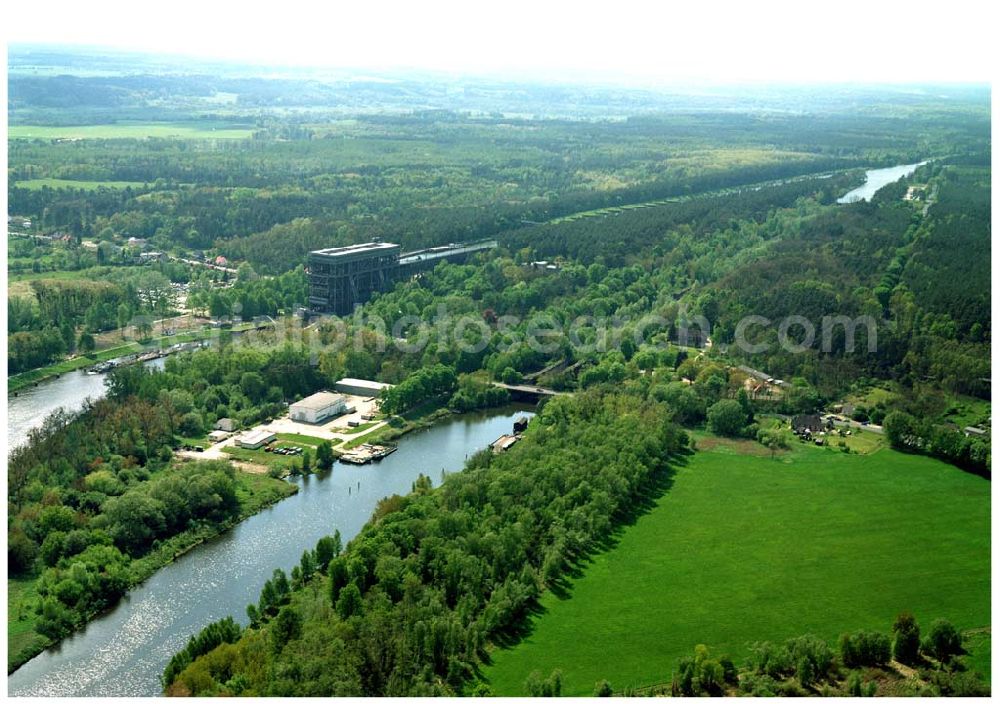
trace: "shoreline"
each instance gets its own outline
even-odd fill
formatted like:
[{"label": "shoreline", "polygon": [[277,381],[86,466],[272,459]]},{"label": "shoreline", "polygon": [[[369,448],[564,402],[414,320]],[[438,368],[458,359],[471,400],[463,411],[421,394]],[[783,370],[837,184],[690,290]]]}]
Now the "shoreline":
[{"label": "shoreline", "polygon": [[15,393],[48,380],[104,362],[133,355],[159,351],[166,355],[176,353],[171,349],[173,345],[209,340],[218,335],[222,331],[229,333],[240,333],[262,328],[261,324],[250,322],[226,328],[217,328],[154,338],[146,342],[134,341],[96,352],[91,355],[79,355],[52,363],[52,364],[18,373],[7,377],[7,394]]},{"label": "shoreline", "polygon": [[[248,477],[247,481],[263,480],[278,482],[287,487],[262,502],[250,505],[235,519],[219,525],[209,532],[203,532],[196,527],[170,538],[154,551],[133,561],[133,565],[145,561],[150,564],[138,566],[139,573],[130,584],[128,589],[116,603],[99,612],[87,616],[84,622],[70,633],[55,641],[50,640],[36,648],[25,648],[18,652],[16,660],[8,661],[8,677],[22,666],[61,641],[65,638],[83,631],[89,623],[99,616],[117,607],[123,597],[152,576],[160,569],[173,562],[202,544],[222,534],[266,508],[298,493],[299,485],[286,481],[291,474],[287,471],[279,478],[245,472],[237,468],[238,474]],[[432,399],[398,416],[404,420],[400,426],[385,425],[348,442],[355,445],[367,442],[391,442],[414,431],[430,428],[446,418],[491,410],[487,407],[470,411],[453,411],[442,404],[442,399]],[[171,541],[186,536],[181,545],[171,547]],[[341,453],[335,452],[335,462]],[[170,555],[161,554],[170,549]],[[332,471],[332,468],[317,471]]]},{"label": "shoreline", "polygon": [[262,476],[264,480],[279,482],[288,488],[279,488],[276,484],[274,493],[258,502],[250,502],[235,518],[215,526],[202,525],[193,527],[166,540],[156,549],[130,563],[129,568],[136,570],[127,589],[115,603],[102,610],[87,615],[79,626],[57,640],[46,638],[44,643],[38,642],[36,647],[25,647],[8,661],[8,677],[22,666],[66,638],[83,631],[93,620],[117,607],[122,599],[164,567],[175,561],[202,544],[227,532],[245,520],[273,505],[299,492],[299,486],[281,479],[275,479],[262,475],[254,475],[236,470],[246,476]]}]

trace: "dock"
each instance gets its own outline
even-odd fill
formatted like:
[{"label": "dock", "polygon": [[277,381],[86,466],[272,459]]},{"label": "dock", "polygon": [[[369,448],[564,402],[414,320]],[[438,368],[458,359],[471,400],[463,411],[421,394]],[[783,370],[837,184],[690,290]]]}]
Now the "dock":
[{"label": "dock", "polygon": [[99,374],[109,372],[119,367],[138,363],[142,363],[165,357],[171,354],[186,351],[192,351],[203,347],[200,342],[177,343],[171,347],[131,354],[99,363],[87,369],[87,374]]},{"label": "dock", "polygon": [[365,443],[357,447],[342,454],[339,458],[339,461],[360,465],[380,460],[396,451],[398,448],[393,445],[378,445]]}]

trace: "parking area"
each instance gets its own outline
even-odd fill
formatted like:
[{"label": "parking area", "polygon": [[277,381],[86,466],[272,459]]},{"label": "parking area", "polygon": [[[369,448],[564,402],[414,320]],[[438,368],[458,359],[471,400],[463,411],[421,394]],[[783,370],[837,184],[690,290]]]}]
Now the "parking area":
[{"label": "parking area", "polygon": [[[291,420],[287,415],[258,427],[277,433],[296,434],[330,440],[337,439],[344,440],[357,437],[361,434],[372,431],[385,424],[383,420],[375,423],[365,419],[365,416],[374,416],[377,412],[377,399],[354,396],[346,396],[348,406],[354,408],[353,412],[339,416],[319,424],[314,424]],[[351,426],[352,423],[363,430],[358,430]]]},{"label": "parking area", "polygon": [[[317,443],[321,440],[342,441],[354,440],[385,426],[385,420],[374,421],[369,419],[378,412],[376,398],[353,396],[346,396],[347,405],[355,409],[350,413],[342,415],[319,424],[313,424],[291,420],[287,414],[275,420],[232,433],[229,437],[200,451],[192,450],[180,450],[176,452],[177,456],[189,459],[233,459],[233,455],[224,448],[235,446],[238,438],[243,435],[255,431],[263,431],[279,435],[298,435],[316,439]],[[274,448],[292,446],[311,447],[305,440],[299,443],[278,441]],[[298,452],[287,453],[294,456]]]}]

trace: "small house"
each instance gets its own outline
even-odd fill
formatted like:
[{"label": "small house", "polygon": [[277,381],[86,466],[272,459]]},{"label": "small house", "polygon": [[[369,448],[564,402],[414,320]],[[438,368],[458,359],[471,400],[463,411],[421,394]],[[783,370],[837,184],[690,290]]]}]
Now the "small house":
[{"label": "small house", "polygon": [[819,415],[813,414],[801,414],[793,417],[791,423],[793,431],[797,434],[803,434],[808,432],[810,434],[818,432],[823,429],[824,425]]},{"label": "small house", "polygon": [[214,430],[208,434],[208,439],[214,444],[218,443],[223,441],[229,437],[230,433],[222,430]]},{"label": "small house", "polygon": [[232,432],[236,429],[237,425],[233,419],[226,417],[217,420],[214,426],[215,430],[228,432]]}]

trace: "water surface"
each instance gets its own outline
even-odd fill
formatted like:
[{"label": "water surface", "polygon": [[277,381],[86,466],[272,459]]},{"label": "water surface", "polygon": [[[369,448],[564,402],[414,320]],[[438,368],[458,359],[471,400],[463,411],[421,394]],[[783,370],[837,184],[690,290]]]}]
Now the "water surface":
[{"label": "water surface", "polygon": [[887,185],[895,182],[914,173],[917,168],[928,162],[924,161],[916,164],[903,165],[866,171],[866,182],[861,186],[852,190],[836,201],[841,204],[851,203],[859,201],[870,201],[877,191]]},{"label": "water surface", "polygon": [[151,696],[161,694],[159,677],[170,658],[200,628],[229,614],[246,624],[245,605],[257,601],[261,587],[277,566],[289,573],[305,549],[314,547],[319,538],[339,529],[345,541],[356,535],[370,516],[378,500],[387,495],[408,492],[419,474],[429,475],[437,486],[444,471],[460,471],[467,457],[510,430],[515,417],[532,414],[523,406],[513,406],[450,418],[432,428],[414,432],[401,438],[398,451],[376,464],[361,466],[337,464],[327,473],[296,479],[301,491],[241,523],[228,532],[200,546],[165,567],[127,595],[115,608],[89,624],[86,628],[28,662],[7,679],[11,696]]}]

